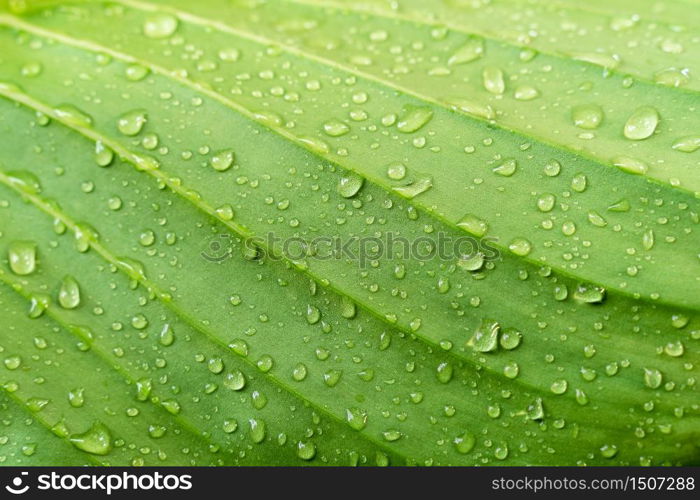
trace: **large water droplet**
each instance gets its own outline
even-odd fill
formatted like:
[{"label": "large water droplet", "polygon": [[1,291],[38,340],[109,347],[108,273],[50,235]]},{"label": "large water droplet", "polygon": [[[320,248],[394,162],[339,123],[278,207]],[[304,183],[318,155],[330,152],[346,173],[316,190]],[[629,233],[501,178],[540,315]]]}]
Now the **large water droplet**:
[{"label": "large water droplet", "polygon": [[499,95],[504,93],[505,89],[505,84],[503,71],[501,69],[493,67],[485,67],[482,74],[484,88],[490,93]]},{"label": "large water droplet", "polygon": [[672,148],[675,150],[686,153],[691,153],[697,151],[700,147],[700,134],[695,136],[688,136],[680,138],[674,142]]},{"label": "large water droplet", "polygon": [[13,272],[18,275],[28,275],[34,272],[36,268],[37,244],[31,241],[18,240],[11,243],[8,248],[8,258],[10,267]]},{"label": "large water droplet", "polygon": [[78,282],[71,276],[65,276],[61,283],[58,296],[58,301],[61,306],[66,309],[75,309],[80,303],[80,288]]},{"label": "large water droplet", "polygon": [[483,39],[476,37],[471,37],[466,43],[453,53],[448,60],[448,65],[452,66],[471,62],[481,57],[484,52]]},{"label": "large water droplet", "polygon": [[656,130],[659,120],[659,115],[656,109],[648,106],[644,106],[637,109],[628,119],[624,127],[624,134],[626,138],[633,140],[642,140],[651,136]]},{"label": "large water droplet", "polygon": [[612,160],[613,164],[619,168],[624,171],[632,174],[641,175],[645,174],[648,170],[647,164],[640,160],[633,158],[625,156],[619,156]]},{"label": "large water droplet", "polygon": [[477,352],[491,352],[496,350],[498,342],[498,334],[500,330],[500,325],[497,321],[490,319],[482,319],[481,323],[474,332],[473,335],[467,343],[470,346]]},{"label": "large water droplet", "polygon": [[96,421],[89,430],[81,434],[74,434],[70,436],[70,442],[77,448],[88,453],[98,455],[106,455],[112,450],[112,438],[109,429],[102,423]]},{"label": "large water droplet", "polygon": [[140,133],[147,121],[147,112],[142,109],[136,109],[125,113],[118,118],[117,125],[118,130],[123,134],[127,136],[134,136]]},{"label": "large water droplet", "polygon": [[575,126],[584,129],[595,129],[599,127],[605,117],[602,108],[598,105],[590,104],[576,106],[572,110],[572,119]]},{"label": "large water droplet", "polygon": [[432,177],[426,176],[417,179],[410,184],[405,186],[401,186],[393,187],[393,191],[406,198],[411,199],[429,190],[432,186]]},{"label": "large water droplet", "polygon": [[174,34],[178,26],[178,20],[174,16],[167,14],[157,14],[148,18],[143,25],[143,33],[148,37],[154,39],[159,39],[166,38]]},{"label": "large water droplet", "polygon": [[429,122],[433,115],[432,109],[428,107],[422,107],[406,106],[403,111],[402,115],[399,119],[397,126],[398,130],[404,133],[411,133],[417,131]]},{"label": "large water droplet", "polygon": [[340,195],[345,198],[350,198],[356,195],[362,187],[364,182],[364,178],[357,175],[351,174],[340,178],[339,183],[338,182],[337,190]]},{"label": "large water droplet", "polygon": [[216,170],[222,172],[228,170],[232,166],[235,159],[235,155],[234,150],[228,149],[220,151],[213,155],[210,161],[211,166]]}]

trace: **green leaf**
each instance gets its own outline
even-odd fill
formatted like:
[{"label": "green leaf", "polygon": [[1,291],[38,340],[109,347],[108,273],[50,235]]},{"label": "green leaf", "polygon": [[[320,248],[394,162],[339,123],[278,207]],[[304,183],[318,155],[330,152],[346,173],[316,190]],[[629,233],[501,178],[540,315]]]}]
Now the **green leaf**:
[{"label": "green leaf", "polygon": [[[673,7],[656,20],[650,10],[637,18],[625,1],[594,2],[585,11],[572,2],[495,1],[479,8],[447,1],[427,16],[425,2],[404,0],[398,12],[381,3],[271,0],[266,3],[207,1],[44,2],[0,2],[0,252],[0,300],[7,319],[0,337],[2,400],[8,423],[0,453],[7,464],[214,465],[242,464],[377,465],[426,464],[698,464],[700,431],[697,392],[700,290],[698,223],[697,83],[692,78],[699,42],[675,24],[696,25],[697,9]],[[501,20],[522,13],[528,29]],[[531,16],[542,36],[532,35]]]}]

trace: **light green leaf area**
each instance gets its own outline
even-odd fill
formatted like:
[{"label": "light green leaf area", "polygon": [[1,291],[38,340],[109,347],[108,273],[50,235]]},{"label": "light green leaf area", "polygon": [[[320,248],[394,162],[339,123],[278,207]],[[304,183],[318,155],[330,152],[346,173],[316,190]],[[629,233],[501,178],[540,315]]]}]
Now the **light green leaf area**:
[{"label": "light green leaf area", "polygon": [[[700,129],[694,71],[700,52],[690,29],[700,16],[696,5],[637,16],[627,1],[594,2],[582,13],[574,2],[495,1],[476,9],[471,2],[435,2],[426,16],[427,2],[401,1],[398,10],[380,2],[119,1],[115,2],[0,2],[0,269],[2,418],[0,460],[3,464],[216,465],[458,465],[697,464],[700,459],[700,413],[698,393],[700,278],[698,253]],[[362,259],[326,255],[313,238],[347,242]],[[442,253],[444,240],[476,244],[474,237],[487,237],[468,257]],[[527,38],[496,12],[507,12],[524,23],[534,15],[540,24]],[[387,236],[420,243],[425,254],[384,247]]]}]

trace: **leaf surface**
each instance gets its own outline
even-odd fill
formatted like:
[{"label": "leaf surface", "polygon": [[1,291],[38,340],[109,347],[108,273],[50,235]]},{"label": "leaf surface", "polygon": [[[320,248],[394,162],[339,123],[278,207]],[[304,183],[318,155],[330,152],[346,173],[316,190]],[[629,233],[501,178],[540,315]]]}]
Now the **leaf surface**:
[{"label": "leaf surface", "polygon": [[[698,257],[697,153],[674,150],[673,142],[698,130],[695,87],[668,88],[646,73],[666,56],[604,70],[558,44],[517,42],[482,21],[472,25],[454,15],[448,27],[420,20],[420,3],[405,2],[401,15],[360,3],[292,2],[146,2],[124,0],[110,3],[31,2],[0,15],[0,142],[1,245],[8,260],[2,270],[2,302],[11,319],[3,333],[5,407],[18,415],[29,410],[35,422],[27,432],[14,422],[12,443],[37,442],[39,433],[54,431],[45,451],[41,440],[28,455],[16,443],[6,460],[13,463],[51,463],[63,448],[74,463],[139,464],[660,464],[697,463]],[[485,262],[441,254],[443,241],[474,243],[485,234]],[[387,235],[419,243],[439,255],[427,258],[384,247]],[[354,242],[355,256],[320,258],[319,239]],[[537,7],[544,28],[574,8],[563,2],[556,7]],[[691,66],[698,53],[691,39],[672,62]],[[606,44],[622,48],[628,40],[611,27]],[[604,110],[601,123],[590,129],[594,103]],[[588,12],[590,24],[609,14],[606,7]],[[520,12],[515,1],[489,6]],[[446,3],[445,17],[465,8]],[[34,266],[26,248],[37,248]]]}]

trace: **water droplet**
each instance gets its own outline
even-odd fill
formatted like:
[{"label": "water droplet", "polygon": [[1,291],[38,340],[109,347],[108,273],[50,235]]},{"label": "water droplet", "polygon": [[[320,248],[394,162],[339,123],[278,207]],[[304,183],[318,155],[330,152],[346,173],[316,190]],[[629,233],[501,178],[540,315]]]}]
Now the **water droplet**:
[{"label": "water droplet", "polygon": [[404,133],[413,133],[420,129],[429,122],[433,115],[432,109],[428,107],[424,107],[406,106],[397,123],[398,130]]},{"label": "water droplet", "polygon": [[228,149],[220,151],[213,155],[210,161],[210,165],[216,170],[222,172],[228,170],[232,166],[235,159],[235,154],[232,150]]},{"label": "water droplet", "polygon": [[165,410],[174,415],[180,414],[181,408],[179,402],[173,399],[169,399],[161,402],[161,405]]},{"label": "water droplet", "polygon": [[468,63],[480,58],[484,52],[483,39],[476,37],[470,37],[467,42],[452,54],[448,60],[447,64],[451,66]]},{"label": "water droplet", "polygon": [[542,212],[547,212],[551,211],[554,207],[556,203],[556,197],[552,194],[546,193],[539,196],[537,200],[537,208]]},{"label": "water droplet", "polygon": [[518,330],[514,328],[508,328],[502,329],[500,337],[500,346],[507,350],[512,350],[518,347],[522,340],[522,333]]},{"label": "water droplet", "polygon": [[109,429],[103,424],[99,422],[95,422],[90,429],[84,433],[71,435],[69,439],[74,446],[80,450],[91,454],[100,455],[106,455],[112,450],[112,438]]},{"label": "water droplet", "polygon": [[340,380],[342,375],[342,371],[333,369],[331,369],[323,374],[323,380],[325,384],[329,387],[334,387],[338,384]]},{"label": "water droplet", "polygon": [[302,363],[298,363],[293,370],[292,375],[292,377],[294,380],[299,382],[304,380],[307,376],[308,371],[306,366]]},{"label": "water droplet", "polygon": [[624,127],[624,134],[626,138],[633,140],[642,140],[651,136],[656,130],[659,120],[659,115],[656,109],[648,106],[644,106],[637,109],[628,119]]},{"label": "water droplet", "polygon": [[466,454],[470,452],[475,446],[476,440],[475,436],[467,431],[462,434],[454,438],[453,443],[458,453],[462,454]]},{"label": "water droplet", "polygon": [[467,345],[472,347],[476,352],[491,352],[496,350],[498,343],[498,334],[500,330],[500,325],[497,321],[490,319],[482,319],[480,324],[474,332],[473,335],[467,343]]},{"label": "water droplet", "polygon": [[596,286],[590,285],[585,285],[581,284],[575,289],[573,296],[576,300],[586,303],[595,304],[603,302],[606,293],[604,288]]},{"label": "water droplet", "polygon": [[127,136],[135,136],[141,132],[147,121],[147,112],[142,109],[136,109],[125,113],[118,118],[117,127],[120,133]]},{"label": "water droplet", "polygon": [[95,142],[95,160],[98,166],[105,167],[109,166],[113,162],[114,154],[112,150],[106,146],[100,141]]},{"label": "water droplet", "polygon": [[697,151],[700,147],[700,136],[687,136],[678,139],[674,143],[672,147],[675,150],[686,153],[691,153]]},{"label": "water droplet", "polygon": [[365,428],[367,421],[367,413],[363,410],[355,407],[346,409],[346,420],[351,428],[357,431],[359,431]]},{"label": "water droplet", "polygon": [[610,459],[616,456],[618,452],[618,449],[616,445],[612,445],[606,444],[600,448],[601,454],[602,457]]},{"label": "water droplet", "polygon": [[231,350],[240,356],[247,357],[249,353],[248,345],[246,341],[242,339],[234,339],[227,345]]},{"label": "water droplet", "polygon": [[142,313],[136,313],[131,319],[131,324],[134,328],[138,330],[142,330],[146,328],[149,323],[147,318]]},{"label": "water droplet", "polygon": [[57,119],[69,125],[81,128],[88,128],[92,125],[93,121],[89,115],[78,109],[74,106],[69,104],[63,104],[53,109],[53,116]]},{"label": "water droplet", "polygon": [[265,373],[269,372],[272,368],[274,364],[273,358],[269,355],[262,355],[256,362],[256,366],[261,372]]},{"label": "water droplet", "polygon": [[215,213],[217,217],[224,221],[230,221],[234,218],[235,214],[233,207],[229,204],[225,204],[220,206],[215,209]]},{"label": "water droplet", "polygon": [[80,303],[80,288],[78,282],[71,276],[65,276],[61,283],[58,295],[58,303],[65,309],[75,309]]},{"label": "water droplet", "polygon": [[675,357],[681,357],[684,353],[684,344],[680,341],[671,342],[667,343],[664,347],[664,351],[668,356]]},{"label": "water droplet", "polygon": [[149,74],[149,70],[147,67],[137,64],[132,64],[127,67],[125,74],[127,79],[131,81],[138,81],[142,80]]},{"label": "water droplet", "polygon": [[30,307],[28,312],[28,316],[33,319],[35,319],[43,315],[50,303],[50,297],[48,294],[40,293],[32,293],[30,296]]},{"label": "water droplet", "polygon": [[257,444],[261,443],[265,439],[266,435],[266,426],[265,422],[261,419],[257,419],[251,418],[249,422],[250,429],[249,434],[252,441]]},{"label": "water droplet", "polygon": [[565,221],[562,225],[562,233],[567,236],[570,236],[576,233],[576,226],[574,222],[570,221]]},{"label": "water droplet", "polygon": [[488,104],[484,104],[474,101],[462,98],[448,98],[444,101],[454,109],[473,116],[490,120],[495,118],[496,114],[492,107]]},{"label": "water droplet", "polygon": [[509,250],[514,254],[520,256],[526,256],[530,254],[532,250],[532,245],[527,239],[523,238],[514,238],[508,246]]},{"label": "water droplet", "polygon": [[647,164],[640,160],[624,156],[620,156],[615,158],[612,160],[614,165],[624,171],[632,174],[641,175],[645,174],[648,170]]},{"label": "water droplet", "polygon": [[550,159],[545,165],[543,169],[544,173],[549,177],[555,177],[559,175],[561,171],[561,166],[560,162],[554,159]]},{"label": "water droplet", "polygon": [[21,366],[22,362],[21,356],[13,355],[9,356],[4,359],[4,363],[5,367],[9,370],[15,370]]},{"label": "water droplet", "polygon": [[516,379],[519,373],[519,366],[516,362],[512,361],[506,364],[503,369],[503,372],[506,377],[510,379]]},{"label": "water droplet", "polygon": [[562,379],[558,379],[551,384],[550,388],[551,392],[558,395],[563,394],[567,391],[568,386],[568,382],[566,380]]},{"label": "water droplet", "polygon": [[174,34],[178,27],[178,21],[176,17],[168,14],[155,14],[146,20],[143,26],[143,34],[149,38],[158,39],[166,38]]},{"label": "water droplet", "polygon": [[323,129],[325,133],[329,136],[334,137],[338,137],[347,134],[350,130],[349,126],[344,123],[337,120],[332,120],[323,124]]},{"label": "water droplet", "polygon": [[620,57],[616,54],[611,54],[613,55],[597,52],[592,53],[572,54],[573,58],[577,60],[582,61],[601,66],[607,70],[614,70],[620,65]]},{"label": "water droplet", "polygon": [[260,410],[264,408],[267,404],[267,399],[265,395],[258,391],[253,391],[251,395],[252,402],[254,409]]},{"label": "water droplet", "polygon": [[586,104],[584,105],[580,105],[573,108],[571,114],[574,125],[582,129],[592,130],[598,128],[604,119],[604,114],[603,110],[599,105],[593,104]]},{"label": "water droplet", "polygon": [[207,367],[210,372],[216,374],[218,374],[222,372],[224,368],[224,364],[222,359],[220,358],[211,358],[207,363]]},{"label": "water droplet", "polygon": [[299,441],[297,445],[297,455],[300,459],[308,461],[313,459],[316,454],[316,446],[311,442],[307,442]]},{"label": "water droplet", "polygon": [[467,256],[460,256],[459,260],[457,261],[457,265],[461,268],[467,271],[476,271],[480,270],[483,266],[485,262],[484,255],[478,251],[477,253]]},{"label": "water droplet", "polygon": [[498,95],[503,94],[505,90],[505,84],[503,71],[501,69],[493,67],[485,67],[482,74],[484,88],[490,93]]},{"label": "water droplet", "polygon": [[17,240],[9,244],[8,251],[8,257],[10,268],[16,275],[28,275],[34,272],[36,268],[37,256],[37,244],[31,241]]},{"label": "water droplet", "polygon": [[508,159],[503,161],[500,165],[492,169],[494,173],[505,177],[509,177],[513,175],[516,171],[517,167],[517,161],[514,159]]},{"label": "water droplet", "polygon": [[429,190],[433,186],[432,181],[432,177],[426,176],[417,179],[409,185],[403,186],[393,187],[392,190],[398,194],[406,198],[411,199]]},{"label": "water droplet", "polygon": [[387,175],[390,179],[395,180],[401,180],[405,178],[406,174],[406,169],[405,165],[399,162],[393,162],[386,166]]},{"label": "water droplet", "polygon": [[514,99],[522,101],[530,101],[540,96],[539,92],[537,88],[527,85],[520,85],[515,89],[514,94]]},{"label": "water droplet", "polygon": [[222,428],[225,433],[230,434],[234,432],[238,429],[238,421],[235,419],[227,419],[223,421],[223,423]]},{"label": "water droplet", "polygon": [[364,178],[358,175],[350,174],[351,175],[344,176],[340,179],[337,187],[337,191],[342,197],[346,198],[350,198],[356,195],[364,184]]},{"label": "water droplet", "polygon": [[443,362],[438,365],[437,370],[437,378],[440,382],[445,384],[451,381],[453,374],[453,367],[451,363],[447,362]]},{"label": "water droplet", "polygon": [[85,401],[84,394],[84,388],[78,388],[68,392],[68,400],[70,405],[75,408],[79,408],[83,406]]},{"label": "water droplet", "polygon": [[652,389],[656,389],[660,387],[662,383],[663,379],[663,375],[658,369],[648,368],[644,368],[644,384],[648,387]]},{"label": "water droplet", "polygon": [[590,223],[595,226],[599,227],[603,227],[607,226],[607,221],[597,212],[593,210],[588,212],[587,216]]},{"label": "water droplet", "polygon": [[321,312],[317,307],[312,305],[308,305],[306,313],[306,319],[308,323],[312,325],[318,323],[321,317]]},{"label": "water droplet", "polygon": [[345,296],[342,296],[341,307],[341,316],[347,319],[351,319],[355,317],[357,313],[356,305],[351,299]]},{"label": "water droplet", "polygon": [[234,391],[240,391],[245,387],[246,383],[246,377],[242,372],[238,370],[234,370],[234,371],[227,373],[223,381],[223,385],[227,388]]},{"label": "water droplet", "polygon": [[401,432],[395,429],[392,429],[382,432],[382,436],[386,442],[392,442],[396,441],[402,437],[402,436]]},{"label": "water droplet", "polygon": [[464,229],[468,232],[478,237],[482,237],[486,234],[488,230],[488,226],[487,222],[480,218],[472,214],[466,214],[457,224],[457,226]]}]

